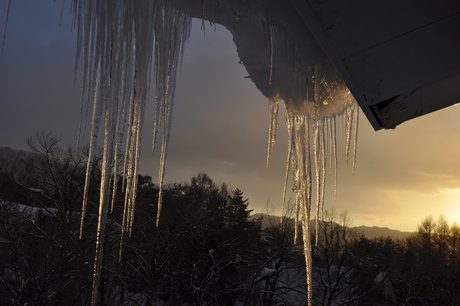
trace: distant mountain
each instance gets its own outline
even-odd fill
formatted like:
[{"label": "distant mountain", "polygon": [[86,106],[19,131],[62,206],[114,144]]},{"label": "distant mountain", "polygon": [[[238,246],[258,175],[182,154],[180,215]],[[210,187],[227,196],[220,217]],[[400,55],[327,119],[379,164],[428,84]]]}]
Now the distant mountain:
[{"label": "distant mountain", "polygon": [[[394,239],[401,239],[409,236],[414,233],[390,229],[386,227],[368,226],[359,226],[355,227],[358,231],[362,232],[366,238],[371,239],[381,237],[390,237]],[[263,213],[257,213],[250,216],[250,220],[260,220],[262,229],[264,229],[269,227],[280,223],[281,217],[267,214]],[[312,223],[314,225],[314,219]]]},{"label": "distant mountain", "polygon": [[409,236],[414,233],[412,232],[408,232],[390,229],[386,227],[379,227],[375,226],[371,227],[367,226],[360,226],[356,227],[358,230],[363,231],[365,236],[370,239],[380,237],[388,237],[401,239]]},{"label": "distant mountain", "polygon": [[249,218],[249,219],[253,221],[258,221],[258,219],[261,223],[261,228],[264,229],[268,228],[275,225],[280,224],[281,217],[280,216],[276,216],[263,213],[257,213],[255,214],[251,214]]},{"label": "distant mountain", "polygon": [[18,182],[25,183],[23,180],[27,175],[27,160],[35,155],[33,152],[26,151],[22,150],[16,150],[9,147],[0,147],[0,180],[6,179],[6,176],[11,176],[11,178],[18,181]]},{"label": "distant mountain", "polygon": [[25,159],[35,154],[29,151],[22,150],[18,150],[8,147],[0,147],[0,158],[10,161],[11,161],[19,159]]}]

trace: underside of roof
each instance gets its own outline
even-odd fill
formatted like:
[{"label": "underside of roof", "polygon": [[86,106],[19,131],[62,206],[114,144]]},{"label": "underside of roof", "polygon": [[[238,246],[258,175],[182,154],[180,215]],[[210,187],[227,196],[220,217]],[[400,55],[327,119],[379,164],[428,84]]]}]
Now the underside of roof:
[{"label": "underside of roof", "polygon": [[398,0],[378,1],[332,0],[291,0],[293,5],[347,85],[375,130],[393,128],[406,121],[460,102],[460,1],[454,0],[443,1],[421,0],[402,1]]}]

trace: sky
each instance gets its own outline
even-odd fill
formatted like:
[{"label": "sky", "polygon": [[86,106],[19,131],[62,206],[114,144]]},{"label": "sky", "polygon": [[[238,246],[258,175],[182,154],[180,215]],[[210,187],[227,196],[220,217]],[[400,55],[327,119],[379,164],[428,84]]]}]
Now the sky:
[{"label": "sky", "polygon": [[[269,120],[268,101],[253,85],[239,59],[230,33],[222,27],[207,27],[205,34],[200,28],[200,20],[193,25],[190,41],[186,47],[181,71],[178,75],[166,176],[166,182],[183,182],[204,171],[216,182],[241,189],[254,212],[280,214],[286,158],[287,135],[283,117],[281,113],[277,140],[270,165],[266,168],[266,155]],[[339,152],[337,196],[334,200],[334,183],[331,176],[327,183],[326,207],[348,211],[354,225],[378,226],[407,231],[416,231],[418,225],[428,214],[436,218],[443,213],[449,222],[460,222],[460,119],[460,106],[453,106],[404,123],[393,130],[375,131],[361,112],[359,124],[356,173],[345,162],[343,150]],[[41,130],[62,137],[62,146],[69,144],[76,146],[80,121],[80,82],[74,79],[74,68],[76,44],[76,32],[70,30],[69,0],[64,8],[63,22],[59,25],[61,3],[47,0],[28,0],[24,1],[12,1],[4,49],[0,57],[0,147],[7,146],[16,149],[27,149],[26,139]],[[151,154],[151,134],[153,115],[153,103],[146,110],[141,161],[141,174],[150,174],[156,181],[158,168],[158,157]],[[3,31],[3,16],[0,16],[0,30]],[[0,8],[5,7],[5,0],[0,0]]]}]

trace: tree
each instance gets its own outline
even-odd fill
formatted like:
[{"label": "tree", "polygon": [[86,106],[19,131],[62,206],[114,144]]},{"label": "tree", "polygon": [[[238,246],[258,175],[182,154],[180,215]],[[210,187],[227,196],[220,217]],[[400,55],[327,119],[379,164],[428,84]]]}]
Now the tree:
[{"label": "tree", "polygon": [[362,238],[362,234],[355,228],[351,227],[351,220],[347,211],[339,212],[333,209],[324,211],[324,219],[319,224],[318,242],[313,250],[314,288],[314,298],[315,302],[321,305],[327,305],[344,304],[353,302],[363,298],[366,294],[372,291],[374,283],[375,273],[371,273],[366,269],[362,269],[365,265],[365,260],[353,254],[353,246]]},{"label": "tree", "polygon": [[460,226],[455,222],[451,225],[450,229],[449,242],[449,262],[454,264],[460,262]]},{"label": "tree", "polygon": [[263,214],[258,221],[262,226],[262,231],[260,239],[260,245],[257,256],[252,264],[257,268],[248,280],[247,285],[246,295],[244,299],[244,305],[304,305],[307,300],[307,293],[305,289],[305,265],[302,246],[294,245],[294,222],[293,218],[294,206],[289,203],[287,209],[282,217],[275,217],[268,214]]},{"label": "tree", "polygon": [[428,216],[423,220],[418,227],[418,235],[422,250],[422,256],[425,266],[430,267],[432,266],[433,258],[433,241],[434,231],[436,224],[432,216]]},{"label": "tree", "polygon": [[418,227],[418,232],[406,240],[406,263],[403,267],[403,271],[402,275],[406,285],[405,292],[405,298],[429,305],[433,304],[452,305],[458,304],[460,300],[459,289],[460,291],[459,280],[460,266],[458,260],[458,227],[455,223],[450,227],[445,217],[441,214],[436,223],[431,216],[424,218]]},{"label": "tree", "polygon": [[129,288],[135,288],[147,294],[147,300],[160,299],[175,304],[187,303],[201,305],[206,304],[231,305],[243,295],[245,280],[252,269],[251,263],[259,242],[258,227],[254,222],[248,220],[249,213],[247,200],[244,200],[242,191],[238,189],[229,191],[225,184],[216,185],[208,175],[201,173],[191,179],[190,183],[169,185],[164,191],[162,216],[158,228],[151,228],[156,212],[149,203],[155,203],[157,188],[153,185],[144,187],[138,194],[138,209],[135,216],[136,220],[132,238],[127,243],[123,261],[127,271],[124,275]]},{"label": "tree", "polygon": [[7,170],[2,166],[2,179],[0,183],[0,197],[2,201],[0,207],[0,238],[2,242],[0,265],[0,304],[27,304],[42,305],[51,301],[61,304],[71,305],[85,301],[91,280],[91,268],[89,264],[94,243],[91,237],[80,241],[77,237],[78,226],[77,207],[81,200],[80,194],[83,180],[84,162],[85,158],[82,150],[76,150],[69,146],[65,151],[61,148],[57,137],[41,132],[27,141],[33,152],[26,154],[25,162]]},{"label": "tree", "polygon": [[435,228],[434,242],[436,246],[437,251],[436,258],[440,265],[445,266],[447,263],[448,248],[449,232],[449,225],[445,216],[444,215],[440,215],[437,222],[437,226]]}]

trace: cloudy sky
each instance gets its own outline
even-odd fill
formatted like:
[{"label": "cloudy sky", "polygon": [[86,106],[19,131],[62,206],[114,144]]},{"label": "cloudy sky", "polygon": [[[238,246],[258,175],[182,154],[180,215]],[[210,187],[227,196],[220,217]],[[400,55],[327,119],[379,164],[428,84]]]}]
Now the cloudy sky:
[{"label": "cloudy sky", "polygon": [[[267,134],[269,121],[267,100],[260,94],[247,76],[244,66],[240,65],[230,34],[222,27],[208,27],[205,36],[197,21],[192,29],[192,36],[186,50],[181,73],[178,78],[169,155],[166,176],[167,182],[184,182],[200,172],[206,172],[214,180],[242,190],[255,212],[280,213],[286,155],[287,136],[281,114],[277,142],[270,166],[266,167]],[[401,230],[413,231],[424,217],[431,215],[436,218],[443,213],[450,222],[460,222],[460,119],[460,107],[454,106],[405,123],[395,129],[375,132],[361,113],[360,120],[356,172],[352,175],[351,167],[346,165],[343,154],[339,154],[337,199],[333,199],[333,180],[328,181],[326,205],[341,210],[348,210],[354,225],[383,226]],[[60,3],[47,0],[12,1],[4,50],[0,57],[0,146],[8,146],[17,149],[27,149],[25,140],[39,130],[50,131],[63,138],[62,143],[76,145],[80,116],[79,95],[80,91],[79,82],[74,83],[74,63],[76,44],[75,32],[71,32],[68,2],[64,10],[63,22],[59,27]],[[146,116],[141,172],[157,177],[158,159],[150,153],[153,110],[149,106]],[[2,11],[6,1],[0,0]]]}]

